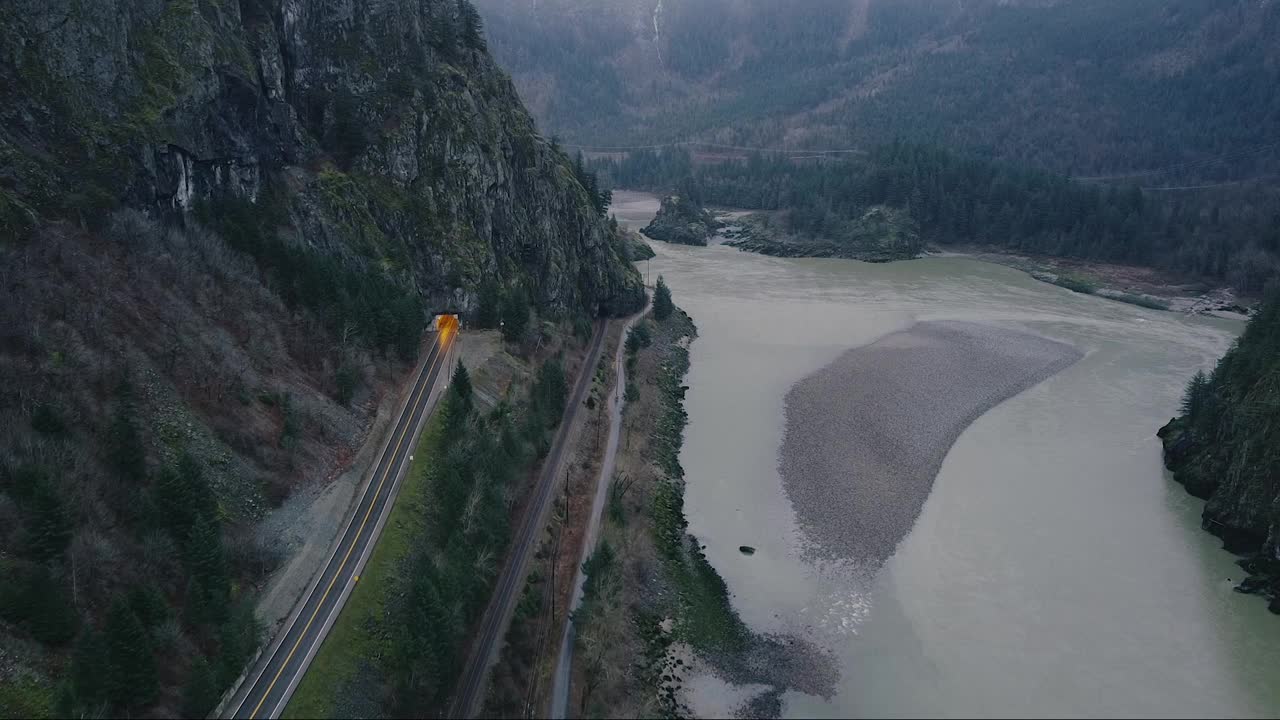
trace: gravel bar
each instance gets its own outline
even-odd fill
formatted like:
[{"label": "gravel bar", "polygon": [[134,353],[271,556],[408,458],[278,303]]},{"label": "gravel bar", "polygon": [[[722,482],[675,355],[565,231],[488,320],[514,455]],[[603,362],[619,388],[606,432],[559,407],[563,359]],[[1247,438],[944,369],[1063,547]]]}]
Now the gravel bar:
[{"label": "gravel bar", "polygon": [[966,322],[922,322],[863,347],[852,349],[824,368],[794,385],[786,396],[786,427],[779,466],[786,491],[811,544],[809,551],[825,557],[852,559],[873,569],[883,563],[910,530],[928,495],[946,453],[963,430],[990,408],[1066,368],[1083,356],[1075,347],[1023,331]]}]

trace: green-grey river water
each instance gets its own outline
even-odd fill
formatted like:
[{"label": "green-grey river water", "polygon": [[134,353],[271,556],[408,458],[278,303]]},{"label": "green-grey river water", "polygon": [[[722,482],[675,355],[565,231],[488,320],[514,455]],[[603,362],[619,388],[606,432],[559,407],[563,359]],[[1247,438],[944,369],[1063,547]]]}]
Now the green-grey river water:
[{"label": "green-grey river water", "polygon": [[[688,482],[686,507],[691,529],[727,582],[741,616],[757,630],[801,633],[831,652],[841,672],[837,695],[829,700],[791,693],[784,698],[784,716],[1280,716],[1280,622],[1258,598],[1232,592],[1242,573],[1215,538],[1198,529],[1202,502],[1190,497],[1163,470],[1155,431],[1175,412],[1184,383],[1197,369],[1211,367],[1242,327],[1236,322],[1177,315],[1071,293],[1002,266],[952,256],[878,265],[841,260],[768,258],[721,246],[697,248],[651,243],[658,254],[646,268],[654,280],[660,272],[699,328],[687,380],[689,424],[681,458]],[[871,578],[843,566],[809,559],[777,469],[784,428],[783,399],[790,386],[850,349],[922,319],[958,319],[1021,328],[1073,344],[1086,355],[1070,368],[990,410],[965,430],[948,454],[917,523],[890,560]],[[635,229],[647,223],[658,207],[655,197],[617,191],[612,212]],[[740,544],[758,548],[752,557],[738,552]]]}]

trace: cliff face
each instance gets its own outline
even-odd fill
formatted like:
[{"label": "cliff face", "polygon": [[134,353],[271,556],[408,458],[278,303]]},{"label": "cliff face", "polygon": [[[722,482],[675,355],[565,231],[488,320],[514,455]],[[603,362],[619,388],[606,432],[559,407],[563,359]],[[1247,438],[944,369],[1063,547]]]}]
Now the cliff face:
[{"label": "cliff face", "polygon": [[382,267],[417,288],[432,305],[468,305],[481,278],[524,285],[539,306],[557,313],[614,310],[639,300],[639,281],[629,273],[561,153],[540,138],[507,78],[489,59],[474,11],[451,0],[377,2],[278,0],[14,0],[0,9],[0,158],[0,206],[7,231],[26,231],[43,219],[68,216],[92,224],[106,210],[123,203],[157,215],[238,199],[256,202],[268,191],[280,194],[288,213],[276,222],[290,239],[354,263]]},{"label": "cliff face", "polygon": [[1207,500],[1203,515],[1203,528],[1223,538],[1226,548],[1245,556],[1241,563],[1251,576],[1238,589],[1270,597],[1270,609],[1280,614],[1280,389],[1280,297],[1272,296],[1252,320],[1240,340],[1223,358],[1210,376],[1197,375],[1188,387],[1183,404],[1183,413],[1160,430],[1167,465],[1190,493]]}]

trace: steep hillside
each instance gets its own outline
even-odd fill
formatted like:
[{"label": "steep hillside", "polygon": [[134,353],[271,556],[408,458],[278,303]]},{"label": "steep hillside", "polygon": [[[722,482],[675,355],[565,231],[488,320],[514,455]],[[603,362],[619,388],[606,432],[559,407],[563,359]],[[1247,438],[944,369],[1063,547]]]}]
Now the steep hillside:
[{"label": "steep hillside", "polygon": [[374,413],[416,356],[431,311],[535,315],[560,324],[520,323],[530,344],[553,327],[635,307],[643,300],[639,278],[620,257],[620,241],[568,157],[541,138],[506,77],[487,55],[478,15],[458,0],[313,1],[278,0],[16,0],[0,5],[0,374],[0,567],[0,716],[103,713],[205,714],[258,642],[251,602],[255,586],[280,560],[281,547],[254,541],[253,527],[298,487],[322,482],[344,467],[369,433]]},{"label": "steep hillside", "polygon": [[1280,613],[1280,295],[1273,295],[1252,320],[1235,346],[1223,357],[1211,375],[1198,374],[1187,387],[1181,415],[1160,430],[1167,465],[1191,494],[1208,500],[1203,513],[1203,528],[1223,538],[1226,548],[1246,556],[1242,564],[1251,575],[1239,589],[1268,596],[1272,612]]},{"label": "steep hillside", "polygon": [[788,4],[771,0],[477,0],[489,23],[495,51],[544,125],[572,142],[598,146],[696,140],[744,146],[863,147],[901,138],[942,144],[1072,174],[1102,175],[1195,162],[1154,180],[1188,177],[1232,180],[1280,173],[1280,150],[1273,132],[1280,120],[1280,43],[1280,3],[1254,0],[817,0]]}]

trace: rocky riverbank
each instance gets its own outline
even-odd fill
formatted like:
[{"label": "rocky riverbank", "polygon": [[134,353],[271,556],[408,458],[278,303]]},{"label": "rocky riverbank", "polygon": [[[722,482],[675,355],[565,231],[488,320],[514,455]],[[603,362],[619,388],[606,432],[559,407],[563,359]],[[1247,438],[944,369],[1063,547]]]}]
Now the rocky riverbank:
[{"label": "rocky riverbank", "polygon": [[876,205],[854,221],[846,223],[829,237],[813,237],[792,235],[781,228],[778,214],[758,213],[744,216],[727,236],[725,244],[743,250],[778,257],[829,257],[853,259],[869,262],[887,262],[917,258],[924,249],[916,223],[902,210]]},{"label": "rocky riverbank", "polygon": [[1159,430],[1166,466],[1191,495],[1207,500],[1202,516],[1202,528],[1222,538],[1225,549],[1244,556],[1240,564],[1250,575],[1236,590],[1262,595],[1269,600],[1269,609],[1280,615],[1280,429],[1280,344],[1280,296],[1274,296],[1262,305],[1237,343],[1226,354],[1211,375],[1197,374],[1190,382],[1183,399],[1181,414]]},{"label": "rocky riverbank", "polygon": [[850,350],[828,366],[796,384],[786,396],[786,428],[779,465],[785,488],[815,556],[845,558],[875,568],[888,558],[915,522],[946,454],[960,433],[987,410],[1071,365],[1082,356],[1074,347],[1018,330],[961,322],[922,322],[868,345]]},{"label": "rocky riverbank", "polygon": [[757,634],[745,625],[734,608],[726,584],[707,560],[697,539],[688,533],[683,507],[684,477],[678,458],[687,417],[683,405],[689,345],[697,333],[689,316],[678,309],[661,321],[651,314],[629,346],[627,403],[623,412],[622,443],[597,551],[585,565],[587,579],[583,604],[575,616],[578,631],[569,708],[579,716],[722,716],[775,717],[781,712],[781,697],[788,689],[825,697],[833,693],[838,673],[827,654],[800,638]]},{"label": "rocky riverbank", "polygon": [[1011,253],[989,248],[949,246],[940,256],[960,256],[1003,265],[1024,271],[1037,280],[1078,292],[1145,307],[1187,314],[1210,315],[1231,319],[1245,320],[1254,301],[1238,296],[1231,288],[1171,275],[1153,268],[1047,256]]}]

